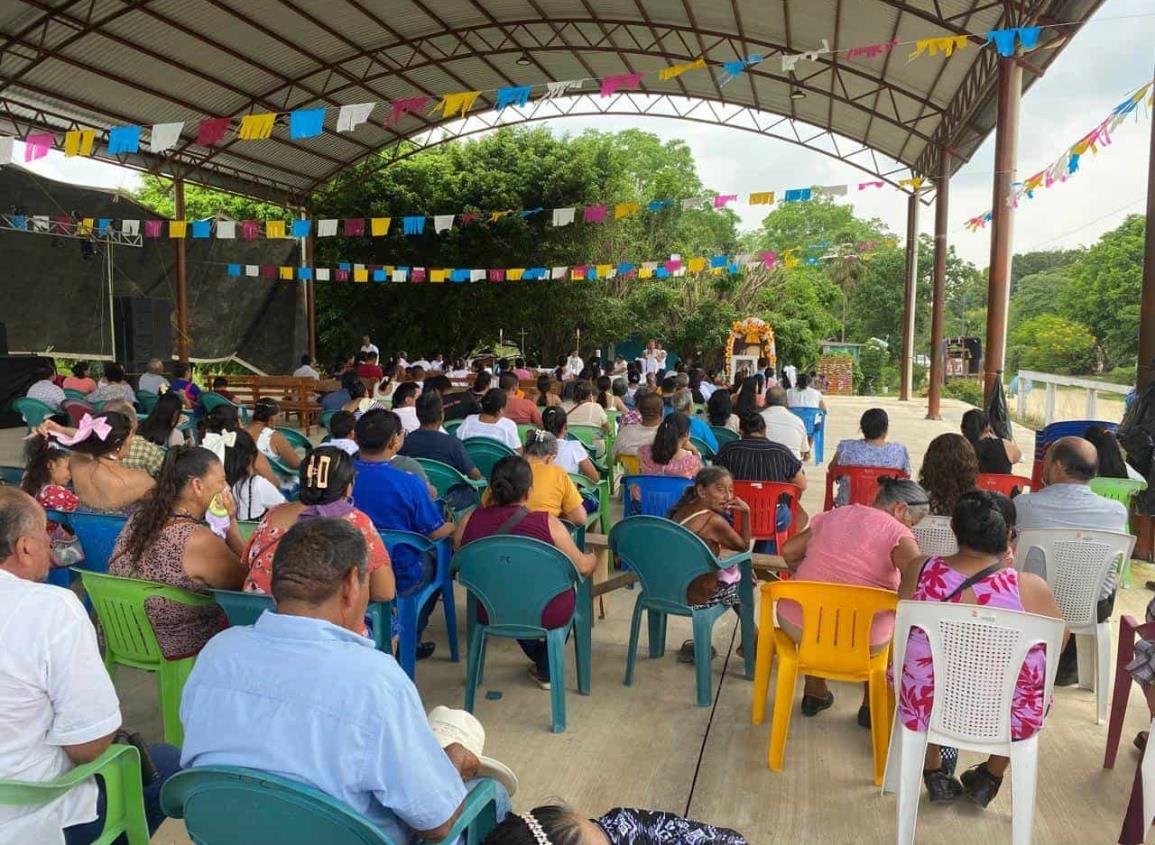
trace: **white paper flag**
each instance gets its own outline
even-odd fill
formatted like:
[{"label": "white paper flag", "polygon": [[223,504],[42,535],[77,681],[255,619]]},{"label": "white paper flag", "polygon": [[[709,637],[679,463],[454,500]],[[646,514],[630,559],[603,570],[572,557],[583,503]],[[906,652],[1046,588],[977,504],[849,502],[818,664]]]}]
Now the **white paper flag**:
[{"label": "white paper flag", "polygon": [[353,266],[354,271],[364,270],[366,267],[366,265],[362,263],[354,263]]},{"label": "white paper flag", "polygon": [[839,196],[843,196],[847,194],[847,185],[833,185],[831,186],[814,186],[814,192],[822,195]]},{"label": "white paper flag", "polygon": [[572,91],[582,87],[586,80],[584,79],[569,80],[553,82],[547,83],[547,90],[544,99],[550,99],[562,96]]},{"label": "white paper flag", "polygon": [[121,230],[123,235],[139,235],[140,221],[138,220],[123,219],[121,223]]},{"label": "white paper flag", "polygon": [[15,138],[11,137],[0,137],[0,166],[8,164],[13,161],[14,147]]},{"label": "white paper flag", "polygon": [[570,225],[575,220],[575,208],[558,208],[553,211],[552,225],[556,227]]},{"label": "white paper flag", "polygon": [[448,230],[452,228],[455,218],[455,214],[451,214],[447,215],[434,215],[434,229],[435,233],[440,233]]},{"label": "white paper flag", "polygon": [[394,269],[392,276],[392,282],[399,283],[403,283],[407,281],[407,271],[404,269]]},{"label": "white paper flag", "polygon": [[681,206],[683,211],[693,209],[701,206],[704,198],[698,197],[693,198],[689,198],[681,200]]},{"label": "white paper flag", "polygon": [[259,265],[245,265],[245,275],[248,277],[257,277],[259,274]]},{"label": "white paper flag", "polygon": [[376,103],[364,103],[345,105],[340,108],[336,128],[338,132],[347,132],[352,130],[367,121]]},{"label": "white paper flag", "polygon": [[174,147],[179,140],[184,126],[183,122],[153,124],[151,128],[150,151],[154,153],[162,153]]},{"label": "white paper flag", "polygon": [[234,239],[235,235],[236,225],[235,221],[217,221],[216,226],[216,237],[219,239]]},{"label": "white paper flag", "polygon": [[642,267],[644,269],[653,272],[658,266],[657,262],[650,261],[648,262],[643,262]]},{"label": "white paper flag", "polygon": [[551,279],[556,280],[563,280],[567,277],[569,267],[552,267],[551,274]]},{"label": "white paper flag", "polygon": [[332,237],[337,235],[339,221],[336,219],[321,219],[317,221],[317,237]]},{"label": "white paper flag", "polygon": [[49,231],[49,216],[45,215],[35,215],[31,217],[32,231],[45,232]]},{"label": "white paper flag", "polygon": [[316,268],[315,273],[315,277],[317,281],[330,281],[330,268]]},{"label": "white paper flag", "polygon": [[488,275],[485,269],[470,269],[470,281],[473,282],[484,281]]}]

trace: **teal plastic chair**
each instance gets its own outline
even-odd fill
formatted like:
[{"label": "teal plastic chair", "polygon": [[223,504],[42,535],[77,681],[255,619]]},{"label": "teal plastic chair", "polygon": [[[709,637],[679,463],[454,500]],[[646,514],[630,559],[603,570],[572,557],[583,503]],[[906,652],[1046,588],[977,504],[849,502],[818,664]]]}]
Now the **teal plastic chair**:
[{"label": "teal plastic chair", "polygon": [[[298,431],[286,427],[276,426],[275,430],[284,435],[294,450],[300,449],[304,451],[303,457],[307,457],[314,447],[310,440]],[[267,455],[265,456],[276,475],[287,480],[299,478],[299,470],[290,468],[280,460]]]},{"label": "teal plastic chair", "polygon": [[21,414],[29,431],[41,425],[45,420],[60,412],[43,402],[29,397],[23,397],[12,401],[12,407]]},{"label": "teal plastic chair", "polygon": [[[246,626],[254,624],[265,610],[275,612],[275,602],[270,594],[209,588],[209,592],[226,613],[230,626]],[[367,607],[366,616],[370,623],[371,636],[378,650],[391,653],[391,602],[370,602]]]},{"label": "teal plastic chair", "polygon": [[721,605],[695,609],[686,603],[687,589],[696,577],[737,563],[742,570],[739,591],[741,630],[746,677],[753,679],[755,647],[754,580],[750,553],[746,552],[720,561],[694,533],[674,522],[657,516],[637,516],[625,519],[615,525],[609,536],[609,550],[638,575],[641,588],[634,607],[624,684],[632,684],[642,611],[648,611],[649,657],[658,659],[664,655],[668,615],[687,616],[692,618],[698,706],[711,705],[711,639],[714,625],[729,609]]},{"label": "teal plastic chair", "polygon": [[22,481],[24,471],[24,467],[3,465],[5,466],[0,466],[0,482],[8,485],[19,486]]},{"label": "teal plastic chair", "polygon": [[[582,579],[564,553],[555,547],[539,540],[516,536],[493,536],[471,542],[457,552],[455,559],[460,581],[469,593],[469,648],[465,709],[473,712],[477,687],[483,681],[486,638],[492,636],[522,639],[545,639],[549,652],[551,693],[552,732],[565,732],[565,645],[568,634],[573,630],[579,693],[587,696],[590,690],[591,620],[592,599],[587,579]],[[557,629],[544,629],[541,624],[542,612],[550,601],[567,590],[577,589],[575,614],[569,623]],[[478,621],[477,605],[485,608],[487,623]]]},{"label": "teal plastic chair", "polygon": [[67,526],[77,536],[84,551],[83,568],[96,572],[107,572],[116,542],[127,521],[126,517],[116,515],[85,512],[81,511],[65,512],[54,510],[47,510],[48,518]]},{"label": "teal plastic chair", "polygon": [[241,422],[245,424],[249,423],[249,414],[247,408],[236,403],[228,399],[215,391],[204,391],[200,394],[199,401],[200,405],[206,415],[214,408],[222,405],[236,408]]},{"label": "teal plastic chair", "polygon": [[464,440],[463,444],[472,461],[485,478],[489,477],[495,464],[504,457],[516,455],[514,451],[500,441],[487,437],[471,437]]},{"label": "teal plastic chair", "polygon": [[430,483],[436,488],[439,498],[447,502],[460,500],[462,504],[454,508],[455,515],[460,514],[480,505],[480,494],[488,484],[483,480],[472,480],[450,465],[432,459],[416,458],[417,462],[422,466]]},{"label": "teal plastic chair", "polygon": [[113,744],[94,761],[75,767],[60,777],[50,781],[36,782],[0,780],[0,806],[38,806],[60,798],[96,774],[104,780],[107,814],[103,830],[92,845],[110,845],[123,835],[130,845],[147,845],[150,838],[144,805],[139,753],[134,746]]},{"label": "teal plastic chair", "polygon": [[66,388],[62,388],[66,399],[78,400],[87,402],[87,396],[88,394],[81,390]]},{"label": "teal plastic chair", "polygon": [[707,462],[716,457],[716,450],[705,441],[695,437],[691,437],[690,442],[698,452],[704,462]]},{"label": "teal plastic chair", "polygon": [[159,395],[149,391],[136,391],[136,403],[144,414],[147,415],[151,413],[158,401]]},{"label": "teal plastic chair", "polygon": [[330,421],[335,414],[338,413],[338,410],[329,410],[327,411],[322,411],[320,418],[320,426],[328,431]]},{"label": "teal plastic chair", "polygon": [[[210,766],[185,769],[167,780],[161,792],[161,808],[169,818],[184,819],[186,831],[196,845],[318,845],[405,845],[386,836],[375,824],[331,796],[293,780],[257,770],[230,766]],[[496,782],[485,778],[469,791],[461,813],[447,837],[436,845],[451,845],[464,836],[469,845],[479,845],[496,825]]]},{"label": "teal plastic chair", "polygon": [[[1096,477],[1091,480],[1089,485],[1092,491],[1098,495],[1121,503],[1130,510],[1131,500],[1139,492],[1148,488],[1146,481],[1127,478]],[[1131,558],[1124,560],[1121,575],[1122,583],[1125,588],[1131,588],[1132,581]]]},{"label": "teal plastic chair", "polygon": [[719,445],[719,449],[730,442],[734,442],[740,439],[740,434],[724,426],[712,426],[710,427]]},{"label": "teal plastic chair", "polygon": [[579,441],[584,445],[594,461],[599,464],[603,463],[606,452],[606,440],[608,436],[604,429],[599,426],[583,424],[572,424],[567,426],[567,433],[571,438]]},{"label": "teal plastic chair", "polygon": [[464,420],[455,420],[451,421],[445,421],[442,426],[448,434],[455,435],[458,428],[463,424]]}]

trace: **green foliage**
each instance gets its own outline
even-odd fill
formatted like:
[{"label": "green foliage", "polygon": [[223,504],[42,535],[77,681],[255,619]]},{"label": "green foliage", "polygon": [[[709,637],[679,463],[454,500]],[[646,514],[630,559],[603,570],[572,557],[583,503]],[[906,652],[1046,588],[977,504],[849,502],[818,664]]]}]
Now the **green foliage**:
[{"label": "green foliage", "polygon": [[943,386],[942,395],[949,398],[957,399],[977,407],[981,407],[983,403],[983,385],[981,380],[968,378],[953,378],[947,380]]},{"label": "green foliage", "polygon": [[1086,326],[1054,314],[1043,314],[1024,321],[1011,333],[1008,346],[1008,362],[1012,370],[1019,368],[1067,374],[1088,372],[1095,363],[1095,339]]},{"label": "green foliage", "polygon": [[1012,296],[1016,293],[1019,282],[1027,277],[1039,274],[1062,274],[1082,256],[1083,250],[1064,250],[1060,249],[1022,253],[1013,256],[1011,274]]},{"label": "green foliage", "polygon": [[877,339],[870,340],[861,348],[859,362],[862,374],[862,383],[860,392],[869,395],[879,393],[885,381],[884,370],[889,354],[886,346]]},{"label": "green foliage", "polygon": [[[219,215],[233,220],[256,219],[286,219],[295,215],[281,207],[186,182],[184,191],[185,197],[185,219],[203,219]],[[172,179],[142,173],[140,186],[133,194],[136,199],[159,213],[169,217],[175,216],[175,211]]]},{"label": "green foliage", "polygon": [[1024,322],[1045,314],[1054,314],[1071,281],[1070,277],[1062,273],[1048,271],[1023,277],[1019,282],[1011,299],[1008,326],[1011,331]]}]

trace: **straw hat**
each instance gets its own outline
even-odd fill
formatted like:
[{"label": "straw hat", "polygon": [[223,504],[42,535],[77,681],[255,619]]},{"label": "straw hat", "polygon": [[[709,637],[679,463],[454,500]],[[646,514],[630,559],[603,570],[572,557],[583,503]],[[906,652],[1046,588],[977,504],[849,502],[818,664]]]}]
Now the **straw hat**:
[{"label": "straw hat", "polygon": [[464,710],[451,709],[444,706],[436,706],[428,715],[428,721],[431,729],[443,749],[454,743],[458,743],[479,758],[480,766],[478,776],[494,778],[504,786],[511,797],[518,789],[518,780],[514,772],[501,762],[483,755],[485,740],[485,731],[479,720],[470,713]]}]

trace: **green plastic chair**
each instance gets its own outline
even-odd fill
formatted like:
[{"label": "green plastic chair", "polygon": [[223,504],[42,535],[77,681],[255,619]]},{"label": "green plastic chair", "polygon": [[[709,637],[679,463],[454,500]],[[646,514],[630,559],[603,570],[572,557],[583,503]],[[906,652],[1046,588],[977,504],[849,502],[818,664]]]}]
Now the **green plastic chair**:
[{"label": "green plastic chair", "polygon": [[335,414],[339,412],[338,410],[329,410],[327,411],[322,411],[320,418],[320,426],[328,431],[330,421]]},{"label": "green plastic chair", "polygon": [[[1148,488],[1146,481],[1127,478],[1096,477],[1091,480],[1089,485],[1092,491],[1098,495],[1121,503],[1130,510],[1131,500],[1139,492]],[[1127,558],[1123,563],[1121,578],[1124,588],[1131,588],[1132,581],[1131,558]]]},{"label": "green plastic chair", "polygon": [[[263,593],[217,589],[210,588],[209,592],[224,611],[231,626],[246,626],[254,624],[265,610],[275,612],[275,603],[272,596]],[[369,602],[366,613],[371,623],[371,635],[378,650],[391,654],[391,621],[392,611],[391,602]]]},{"label": "green plastic chair", "polygon": [[40,425],[47,419],[60,412],[43,402],[29,397],[16,398],[12,403],[12,408],[21,414],[29,431]]},{"label": "green plastic chair", "polygon": [[517,455],[514,451],[500,441],[487,437],[471,437],[464,440],[463,444],[472,461],[485,478],[489,477],[495,464],[504,457]]},{"label": "green plastic chair", "polygon": [[598,500],[598,512],[589,517],[584,527],[588,529],[596,523],[600,523],[601,533],[608,534],[611,526],[609,509],[610,501],[610,479],[603,479],[596,483],[580,473],[568,473],[581,494],[588,496],[595,496]]},{"label": "green plastic chair", "polygon": [[458,428],[463,424],[464,420],[455,420],[451,421],[445,421],[442,426],[447,434],[455,435]]},{"label": "green plastic chair", "polygon": [[238,530],[242,538],[247,542],[253,535],[259,525],[259,521],[255,520],[237,520]]},{"label": "green plastic chair", "polygon": [[159,395],[149,391],[137,391],[135,395],[137,404],[146,416],[150,414],[159,400]]},{"label": "green plastic chair", "polygon": [[75,389],[65,388],[63,390],[66,399],[73,399],[87,402],[87,396],[88,394],[83,391]]},{"label": "green plastic chair", "polygon": [[685,527],[665,518],[653,516],[635,516],[619,521],[609,533],[609,546],[612,553],[620,557],[623,564],[637,573],[642,588],[636,600],[631,623],[631,632],[624,684],[632,684],[642,611],[648,611],[649,654],[653,659],[664,655],[668,615],[687,616],[692,618],[698,706],[711,705],[711,641],[714,624],[729,609],[721,605],[696,609],[686,603],[687,588],[696,577],[736,563],[742,568],[739,592],[742,641],[747,678],[753,679],[755,649],[754,580],[750,552],[745,552],[720,562],[699,538]]},{"label": "green plastic chair", "polygon": [[[531,538],[515,536],[493,536],[471,542],[458,551],[455,557],[460,583],[468,591],[469,649],[465,709],[473,712],[477,687],[483,680],[486,638],[490,636],[524,639],[545,639],[549,650],[551,695],[552,732],[565,732],[565,643],[571,628],[574,634],[579,694],[588,695],[590,690],[591,618],[592,599],[587,579],[582,579],[564,553],[552,545]],[[541,626],[541,615],[547,604],[557,595],[576,588],[578,592],[574,617],[562,628],[546,629]],[[485,608],[488,621],[484,624],[478,621],[477,605]]]},{"label": "green plastic chair", "polygon": [[103,832],[94,840],[93,845],[110,845],[123,835],[130,845],[147,845],[150,838],[144,804],[139,753],[134,746],[113,744],[97,760],[77,766],[58,778],[42,782],[0,780],[0,806],[33,806],[42,805],[61,797],[96,774],[103,778],[106,797],[107,814]]},{"label": "green plastic chair", "polygon": [[220,406],[230,406],[236,408],[240,419],[242,423],[248,424],[249,420],[248,409],[230,400],[218,393],[213,391],[203,391],[200,395],[199,402],[205,414],[211,412],[213,408]]},{"label": "green plastic chair", "polygon": [[720,448],[730,442],[734,442],[740,439],[740,434],[724,426],[710,426],[711,430],[714,434]]},{"label": "green plastic chair", "polygon": [[[299,432],[291,428],[276,426],[275,430],[283,434],[289,442],[290,446],[295,450],[303,449],[305,458],[315,448],[309,439]],[[280,460],[266,455],[265,457],[276,474],[285,479],[298,479],[300,470],[290,468]]]},{"label": "green plastic chair", "polygon": [[[186,832],[197,845],[317,845],[405,845],[388,837],[368,819],[327,794],[290,779],[257,770],[228,766],[206,766],[186,769],[172,776],[161,790],[161,807],[169,818],[184,819]],[[450,845],[464,836],[470,845],[479,845],[496,825],[496,789],[494,781],[485,778],[468,792],[460,815],[446,838],[436,845]]]},{"label": "green plastic chair", "polygon": [[179,716],[180,699],[184,684],[195,663],[195,656],[176,660],[167,660],[163,657],[154,632],[145,612],[146,599],[159,598],[194,607],[203,607],[215,604],[214,598],[153,582],[120,577],[73,568],[79,574],[102,627],[105,641],[105,665],[111,677],[118,664],[157,673],[158,690],[164,728],[164,742],[180,747],[183,740],[183,730]]},{"label": "green plastic chair", "polygon": [[472,480],[460,472],[454,467],[439,461],[423,458],[416,458],[417,462],[422,466],[430,483],[436,488],[439,498],[446,500],[451,489],[467,489],[473,491],[472,503],[465,507],[457,509],[454,513],[463,513],[480,505],[480,493],[486,488],[487,484],[484,480]]},{"label": "green plastic chair", "polygon": [[690,442],[698,452],[704,462],[712,460],[716,455],[716,450],[711,447],[707,442],[695,437],[691,437]]},{"label": "green plastic chair", "polygon": [[517,426],[520,444],[525,445],[527,435],[529,431],[540,427],[530,423],[518,424]]},{"label": "green plastic chair", "polygon": [[19,466],[11,466],[5,465],[0,467],[0,482],[14,486],[20,486],[23,477],[24,468]]}]

